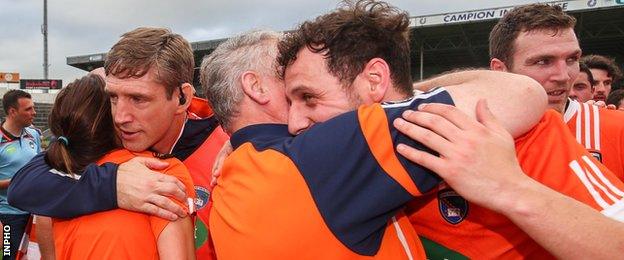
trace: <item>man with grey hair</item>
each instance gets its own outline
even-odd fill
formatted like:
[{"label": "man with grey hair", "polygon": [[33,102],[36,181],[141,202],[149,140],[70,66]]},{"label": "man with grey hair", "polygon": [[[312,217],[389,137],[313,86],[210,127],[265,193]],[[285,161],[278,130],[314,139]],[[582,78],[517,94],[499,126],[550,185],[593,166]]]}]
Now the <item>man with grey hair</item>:
[{"label": "man with grey hair", "polygon": [[[425,103],[440,103],[455,104],[471,112],[474,108],[456,97],[476,98],[466,94],[476,90],[455,86],[437,90],[383,108],[378,105],[360,108],[357,112],[346,113],[310,129],[295,137],[290,135],[286,126],[288,106],[283,85],[275,73],[274,61],[278,36],[271,32],[256,31],[232,38],[222,44],[201,63],[201,80],[217,117],[231,136],[232,145],[235,150],[224,162],[220,179],[213,192],[213,207],[210,220],[210,229],[218,257],[240,259],[261,255],[271,258],[297,258],[301,257],[336,258],[368,256],[400,258],[425,257],[419,242],[401,209],[404,204],[437,186],[440,181],[432,172],[394,153],[394,145],[400,142],[422,150],[426,148],[401,134],[388,122],[401,116],[403,111]],[[515,80],[529,86],[512,94],[544,98],[537,84],[519,76]]]},{"label": "man with grey hair", "polygon": [[212,107],[219,122],[228,133],[232,134],[231,130],[241,128],[238,124],[247,120],[238,117],[243,116],[252,116],[256,118],[269,117],[265,120],[280,120],[277,122],[287,122],[288,105],[285,101],[283,93],[276,93],[272,91],[267,94],[279,94],[280,98],[274,97],[274,103],[270,107],[269,113],[250,114],[240,112],[239,104],[247,94],[241,84],[251,84],[255,88],[266,84],[274,86],[278,89],[283,88],[283,83],[275,74],[275,61],[272,57],[276,57],[277,53],[276,44],[282,34],[271,31],[252,31],[224,42],[209,56],[202,62],[202,75],[212,75],[208,77],[201,77],[201,82],[208,100],[212,101]]}]

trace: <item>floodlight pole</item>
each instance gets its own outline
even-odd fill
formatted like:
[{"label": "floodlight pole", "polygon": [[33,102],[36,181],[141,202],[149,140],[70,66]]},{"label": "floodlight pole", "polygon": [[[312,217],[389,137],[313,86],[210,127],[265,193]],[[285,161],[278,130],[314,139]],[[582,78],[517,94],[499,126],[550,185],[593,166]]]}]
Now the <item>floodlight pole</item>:
[{"label": "floodlight pole", "polygon": [[44,55],[43,59],[44,59],[43,63],[44,71],[44,79],[48,80],[48,70],[49,66],[48,61],[48,38],[47,17],[47,0],[43,0],[44,4],[43,15],[43,24],[41,30],[43,35],[44,41]]},{"label": "floodlight pole", "polygon": [[420,79],[422,82],[423,78],[423,74],[424,68],[423,70],[424,62],[424,51],[423,42],[421,42],[420,47]]}]

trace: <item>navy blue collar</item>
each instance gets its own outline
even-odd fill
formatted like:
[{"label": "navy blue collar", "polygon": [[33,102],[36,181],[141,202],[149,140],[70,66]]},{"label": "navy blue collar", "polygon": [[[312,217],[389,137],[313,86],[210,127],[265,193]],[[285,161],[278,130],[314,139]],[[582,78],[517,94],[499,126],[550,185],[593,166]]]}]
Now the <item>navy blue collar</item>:
[{"label": "navy blue collar", "polygon": [[172,154],[177,158],[182,161],[183,161],[199,148],[218,126],[217,120],[213,116],[208,118],[200,119],[188,119],[185,123],[183,131],[179,139],[174,146],[172,150]]},{"label": "navy blue collar", "polygon": [[243,144],[247,142],[254,142],[269,140],[274,140],[277,138],[292,137],[288,131],[288,126],[284,124],[257,124],[253,125],[247,126],[233,133],[230,138],[230,141],[234,149],[236,149]]}]

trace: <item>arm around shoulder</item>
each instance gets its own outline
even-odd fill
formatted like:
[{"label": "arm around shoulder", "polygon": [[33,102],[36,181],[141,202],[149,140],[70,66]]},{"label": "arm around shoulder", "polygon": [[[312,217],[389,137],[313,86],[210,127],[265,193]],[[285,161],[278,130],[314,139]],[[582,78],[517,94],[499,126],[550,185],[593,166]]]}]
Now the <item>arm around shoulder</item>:
[{"label": "arm around shoulder", "polygon": [[115,183],[117,166],[113,164],[107,164],[102,166],[90,165],[79,178],[62,172],[53,170],[46,162],[43,153],[36,156],[16,173],[12,179],[8,191],[8,201],[10,205],[35,214],[60,218],[71,218],[84,215],[116,208]]},{"label": "arm around shoulder", "polygon": [[536,81],[528,77],[516,74],[495,71],[479,70],[480,71],[459,72],[466,74],[465,79],[460,84],[458,81],[450,82],[452,84],[445,86],[453,99],[455,106],[471,117],[475,119],[475,107],[478,100],[483,99],[487,101],[490,109],[507,131],[515,138],[520,136],[525,133],[538,123],[547,108],[547,96],[542,86]]}]

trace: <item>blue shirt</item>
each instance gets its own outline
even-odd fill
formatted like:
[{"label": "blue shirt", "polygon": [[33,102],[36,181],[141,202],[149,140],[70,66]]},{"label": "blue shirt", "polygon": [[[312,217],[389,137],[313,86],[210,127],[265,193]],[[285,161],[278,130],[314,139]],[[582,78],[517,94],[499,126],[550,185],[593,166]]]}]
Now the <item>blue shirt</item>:
[{"label": "blue shirt", "polygon": [[[19,169],[23,167],[27,163],[37,154],[41,151],[40,144],[40,133],[35,129],[31,127],[24,128],[18,137],[14,136],[0,126],[0,128],[2,135],[0,138],[0,180],[4,180],[11,179]],[[0,189],[0,214],[29,214],[9,205],[7,201],[7,189]]]}]

